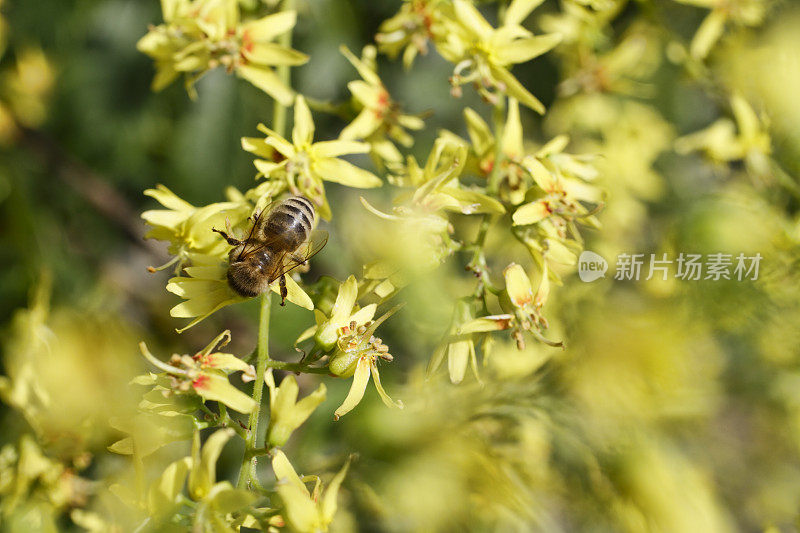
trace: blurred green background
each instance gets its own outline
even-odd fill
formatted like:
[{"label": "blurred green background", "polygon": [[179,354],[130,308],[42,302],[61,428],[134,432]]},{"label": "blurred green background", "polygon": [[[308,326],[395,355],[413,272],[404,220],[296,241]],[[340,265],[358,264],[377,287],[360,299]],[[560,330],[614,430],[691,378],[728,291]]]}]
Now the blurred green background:
[{"label": "blurred green background", "polygon": [[[797,179],[800,169],[799,9],[791,1],[771,5],[760,25],[733,25],[706,65],[689,69],[680,59],[707,10],[666,0],[627,3],[606,30],[609,50],[632,34],[647,45],[625,76],[650,87],[647,91],[564,93],[561,83],[576,73],[569,51],[556,51],[513,71],[549,108],[544,118],[523,111],[526,140],[539,144],[562,132],[572,136],[571,152],[600,153],[601,186],[609,193],[600,231],[585,232],[588,247],[611,259],[618,253],[760,253],[764,257],[758,282],[719,281],[621,282],[610,278],[587,285],[568,275],[546,312],[566,351],[530,343],[522,353],[503,341],[484,370],[485,385],[423,382],[423,368],[449,322],[454,300],[472,287],[461,255],[404,290],[407,306],[381,335],[396,359],[381,372],[390,392],[410,405],[404,412],[386,411],[371,388],[359,408],[333,425],[330,416],[349,383],[328,378],[329,399],[289,443],[293,463],[308,471],[334,471],[349,452],[360,454],[346,481],[337,528],[364,530],[728,531],[797,530],[800,501],[800,271]],[[128,397],[126,381],[146,367],[136,348],[141,339],[162,352],[193,353],[225,327],[233,331],[232,352],[246,354],[255,346],[257,304],[229,307],[178,337],[168,311],[177,299],[164,290],[167,273],[148,274],[146,267],[166,261],[165,248],[141,238],[146,228],[137,215],[155,204],[141,192],[161,182],[195,206],[220,200],[226,186],[249,189],[255,176],[251,155],[241,150],[240,137],[256,135],[256,124],[270,119],[273,104],[261,91],[217,69],[198,83],[199,100],[192,102],[179,82],[160,93],[151,93],[152,61],[136,50],[136,41],[162,17],[156,0],[3,2],[5,49],[0,65],[0,307],[4,375],[26,367],[25,336],[38,317],[24,313],[39,286],[50,283],[50,316],[41,318],[53,340],[49,354],[26,377],[42,386],[59,409],[29,414],[0,403],[0,447],[34,431],[48,455],[69,462],[90,453],[86,477],[99,480],[85,506],[107,509],[105,484],[123,474],[126,462],[104,450],[118,435],[101,425]],[[293,47],[312,56],[308,64],[292,70],[293,87],[312,98],[337,102],[349,100],[346,85],[357,73],[338,51],[340,43],[359,51],[399,7],[399,2],[312,0],[300,3]],[[488,110],[471,91],[453,100],[446,80],[452,67],[433,52],[418,59],[410,71],[379,56],[379,72],[394,97],[411,113],[433,112],[411,152],[423,161],[440,127],[465,135],[461,111],[466,104],[488,117]],[[772,147],[766,172],[744,160],[722,161],[675,149],[674,140],[732,115],[728,97],[736,91],[764,116]],[[341,280],[359,271],[381,239],[355,191],[330,185],[331,239],[305,279],[327,274]],[[294,338],[314,320],[311,314],[291,306],[274,309],[272,357],[291,358]],[[565,7],[549,0],[526,22],[534,30],[548,26]],[[346,123],[338,117],[316,113],[317,139],[334,139]],[[241,451],[230,445],[219,476],[235,477]],[[493,258],[495,276],[522,251],[511,247]],[[365,192],[377,205],[386,205],[391,189]],[[165,460],[186,451],[177,443],[163,451]],[[301,388],[314,389],[317,378],[302,376]]]}]

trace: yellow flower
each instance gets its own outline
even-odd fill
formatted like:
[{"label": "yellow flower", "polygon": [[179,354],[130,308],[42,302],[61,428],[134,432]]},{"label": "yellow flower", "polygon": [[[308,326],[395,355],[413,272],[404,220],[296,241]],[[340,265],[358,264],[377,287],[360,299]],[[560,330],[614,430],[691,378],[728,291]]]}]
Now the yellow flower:
[{"label": "yellow flower", "polygon": [[397,103],[393,101],[376,72],[375,59],[376,50],[372,45],[364,48],[361,59],[357,58],[343,45],[340,50],[361,75],[362,80],[348,82],[348,88],[361,109],[359,115],[341,132],[340,139],[364,139],[371,145],[371,154],[376,162],[385,164],[391,168],[402,163],[402,155],[389,138],[406,147],[413,145],[413,138],[403,129],[419,130],[425,127],[422,119],[417,116],[402,114]]},{"label": "yellow flower", "polygon": [[290,374],[284,377],[279,387],[276,387],[272,370],[270,368],[265,375],[265,381],[270,391],[270,417],[266,440],[267,447],[283,446],[289,438],[294,430],[304,423],[312,413],[326,398],[326,388],[324,384],[320,384],[316,390],[301,400],[297,401],[299,389],[296,379]]},{"label": "yellow flower", "polygon": [[498,92],[517,99],[524,105],[539,113],[544,113],[545,109],[542,103],[525,88],[510,72],[509,68],[514,64],[526,62],[545,53],[557,45],[562,38],[558,33],[536,36],[521,26],[522,22],[540,2],[536,0],[514,0],[508,7],[502,26],[495,28],[490,25],[475,7],[467,0],[453,0],[455,21],[447,20],[448,29],[437,43],[437,48],[443,57],[456,65],[451,79],[454,95],[459,96],[462,84],[478,83],[481,95],[490,102],[496,101]]},{"label": "yellow flower", "polygon": [[402,60],[405,68],[410,68],[417,54],[427,55],[428,49],[428,42],[442,32],[440,19],[441,13],[442,0],[410,0],[405,2],[397,14],[383,22],[375,39],[379,46],[381,52],[387,54],[394,59],[402,52],[403,56]]},{"label": "yellow flower", "polygon": [[349,459],[324,490],[318,477],[313,493],[309,492],[304,482],[294,469],[285,454],[278,449],[273,455],[272,466],[277,481],[276,490],[283,504],[283,511],[287,522],[293,530],[303,533],[315,533],[327,530],[334,517],[337,510],[337,498],[339,490],[349,467]]},{"label": "yellow flower", "polygon": [[488,178],[494,173],[498,173],[497,177],[500,197],[513,205],[517,205],[522,202],[528,189],[533,183],[520,163],[525,153],[523,143],[523,133],[517,100],[511,97],[508,102],[508,112],[506,121],[503,128],[503,134],[501,142],[503,156],[500,169],[495,169],[495,161],[497,140],[486,123],[479,114],[470,108],[463,110],[474,158],[473,169],[478,175]]},{"label": "yellow flower", "polygon": [[463,381],[469,363],[476,378],[480,382],[477,367],[477,362],[474,341],[471,332],[462,333],[461,329],[463,325],[473,323],[473,316],[469,301],[463,299],[457,301],[449,332],[444,341],[438,346],[429,362],[426,373],[430,376],[440,367],[446,356],[449,376],[452,383],[457,384]]},{"label": "yellow flower", "polygon": [[195,431],[193,435],[191,455],[175,461],[166,467],[160,477],[150,485],[146,495],[146,501],[136,507],[147,509],[148,514],[157,524],[164,525],[168,522],[172,515],[186,500],[182,488],[186,485],[189,497],[198,504],[199,512],[204,530],[213,530],[223,522],[226,514],[248,507],[257,497],[245,490],[234,488],[229,481],[216,481],[217,463],[223,449],[235,432],[231,429],[221,429],[208,436],[201,448],[199,431]]},{"label": "yellow flower", "polygon": [[548,299],[550,290],[550,282],[548,269],[546,261],[543,268],[542,279],[536,293],[534,295],[530,279],[522,266],[512,262],[503,272],[506,288],[500,300],[501,305],[508,314],[489,315],[466,321],[456,330],[459,335],[465,335],[511,329],[514,337],[520,350],[524,349],[523,331],[528,331],[538,340],[551,346],[564,346],[561,342],[550,341],[543,336],[543,332],[549,326],[546,320],[541,314],[541,309]]},{"label": "yellow flower", "polygon": [[223,66],[262,90],[284,105],[290,105],[294,95],[293,91],[283,83],[273,70],[272,66],[304,64],[308,59],[306,55],[290,48],[273,43],[273,39],[290,30],[296,23],[296,12],[285,11],[244,23],[240,19],[240,10],[236,0],[176,0],[162,3],[164,24],[153,27],[137,44],[137,49],[155,59],[156,73],[152,86],[154,90],[160,90],[167,86],[182,73],[186,76],[186,85],[190,95],[194,98],[193,84],[208,71],[219,66]]},{"label": "yellow flower", "polygon": [[14,66],[2,74],[4,98],[15,120],[23,126],[34,128],[39,126],[46,119],[48,97],[54,85],[55,75],[52,65],[41,49],[34,47],[26,47],[16,52],[16,62]]},{"label": "yellow flower", "polygon": [[693,58],[701,60],[705,58],[721,37],[728,23],[732,22],[746,26],[758,26],[763,20],[769,3],[763,0],[675,0],[681,3],[711,9],[711,11],[702,22],[695,33],[690,46],[690,53]]},{"label": "yellow flower", "polygon": [[377,365],[378,357],[390,362],[393,358],[388,352],[388,346],[384,345],[381,340],[373,335],[379,325],[400,308],[396,307],[374,321],[369,321],[362,325],[358,325],[355,321],[340,329],[337,343],[337,348],[330,358],[329,369],[332,374],[342,377],[353,377],[353,382],[346,398],[333,415],[336,420],[353,409],[362,400],[371,374],[377,390],[382,401],[389,407],[403,408],[402,402],[394,402],[385,391],[382,386]]},{"label": "yellow flower", "polygon": [[512,262],[503,272],[506,285],[506,295],[511,306],[506,305],[508,311],[512,311],[515,319],[511,325],[516,327],[515,336],[519,349],[524,349],[524,343],[520,330],[530,331],[538,340],[554,346],[561,346],[561,343],[547,340],[540,333],[548,327],[547,322],[541,314],[541,309],[547,300],[550,292],[550,282],[546,262],[543,270],[541,282],[537,291],[534,296],[530,279],[522,266]]},{"label": "yellow flower", "polygon": [[317,325],[313,326],[301,334],[296,344],[313,336],[317,345],[327,351],[334,347],[339,336],[339,330],[354,321],[358,324],[363,324],[373,319],[377,304],[371,304],[356,310],[356,303],[358,292],[358,287],[355,277],[351,275],[340,285],[335,302],[331,310],[330,317],[326,317],[321,311],[315,309],[315,316],[317,320]]},{"label": "yellow flower", "polygon": [[[179,318],[194,318],[185,326],[176,331],[181,332],[195,325],[223,307],[247,300],[247,298],[240,296],[231,289],[227,280],[227,261],[213,256],[197,254],[189,254],[192,266],[183,269],[186,275],[170,278],[166,289],[186,300],[170,309],[170,315]],[[291,276],[285,276],[288,294],[286,300],[313,311],[313,303],[309,297]],[[279,279],[270,285],[270,290],[280,295]]]},{"label": "yellow flower", "polygon": [[[316,204],[319,214],[328,221],[331,215],[322,180],[339,183],[350,187],[365,188],[379,187],[383,184],[377,176],[337,157],[344,155],[370,152],[370,144],[349,140],[340,140],[313,142],[315,128],[310,110],[304,98],[298,94],[294,107],[294,123],[291,142],[279,135],[262,124],[258,126],[259,130],[266,134],[266,139],[242,138],[242,145],[245,150],[261,157],[253,162],[260,173],[268,178],[285,181],[289,190],[294,194],[301,194],[310,199]],[[277,153],[276,160],[267,160],[261,158],[273,156],[273,148]]]},{"label": "yellow flower", "polygon": [[694,151],[701,151],[716,163],[728,163],[734,161],[744,161],[748,169],[757,175],[764,176],[769,174],[770,168],[769,158],[772,152],[771,141],[767,128],[766,120],[759,117],[745,99],[739,94],[733,94],[730,103],[735,122],[727,118],[721,118],[703,130],[681,137],[675,141],[676,151],[684,154]]},{"label": "yellow flower", "polygon": [[597,173],[595,169],[585,164],[578,158],[565,154],[552,154],[548,157],[527,156],[521,164],[533,178],[536,184],[544,194],[535,200],[518,207],[512,218],[514,225],[528,225],[538,223],[546,219],[564,229],[566,235],[566,225],[577,218],[585,223],[597,227],[599,223],[591,212],[581,202],[592,203],[599,206],[601,199],[601,192],[598,188],[588,184],[573,173],[569,172],[570,168],[593,180]]},{"label": "yellow flower", "polygon": [[[243,371],[243,381],[252,380],[255,376],[254,368],[231,354],[213,351],[217,346],[221,347],[229,342],[230,332],[224,331],[202,350],[193,356],[174,354],[169,364],[160,361],[151,354],[144,342],[140,343],[140,349],[145,358],[172,378],[171,388],[177,392],[193,391],[205,400],[218,401],[239,412],[249,413],[257,406],[253,399],[231,385],[227,378],[228,372]],[[151,381],[155,386],[159,383],[155,376]],[[138,383],[144,384],[147,380],[139,380]]]},{"label": "yellow flower", "polygon": [[253,210],[249,203],[234,195],[234,189],[227,192],[232,201],[214,203],[203,207],[196,207],[180,198],[165,186],[159,185],[154,189],[147,189],[144,194],[153,198],[163,205],[167,209],[147,210],[141,216],[151,228],[145,237],[169,242],[169,253],[175,256],[172,260],[152,271],[164,269],[174,264],[177,274],[193,252],[223,259],[227,256],[229,246],[213,232],[212,228],[225,226],[227,220],[234,226],[243,223]]},{"label": "yellow flower", "polygon": [[[458,180],[464,169],[467,156],[467,146],[464,141],[454,136],[441,136],[435,142],[424,167],[420,167],[414,157],[409,156],[404,175],[394,178],[398,184],[416,186],[407,206],[395,209],[399,213],[406,214],[413,212],[424,214],[436,213],[442,210],[458,212],[464,214],[488,214],[499,215],[505,213],[505,209],[499,201],[475,188],[466,187]],[[365,203],[366,208],[384,218],[391,215],[384,215]]]}]

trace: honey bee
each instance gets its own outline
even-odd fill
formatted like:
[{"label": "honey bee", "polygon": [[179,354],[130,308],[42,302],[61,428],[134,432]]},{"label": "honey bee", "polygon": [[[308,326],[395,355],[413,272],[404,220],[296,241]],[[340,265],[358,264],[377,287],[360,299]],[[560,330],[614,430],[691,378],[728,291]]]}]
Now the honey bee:
[{"label": "honey bee", "polygon": [[235,238],[229,224],[226,228],[227,232],[216,229],[211,230],[222,235],[233,248],[229,251],[229,267],[227,273],[228,284],[234,292],[245,297],[254,297],[269,290],[269,285],[279,278],[281,305],[285,305],[287,293],[285,275],[298,266],[305,265],[310,258],[321,250],[327,242],[327,233],[323,231],[312,232],[316,218],[314,206],[307,198],[300,196],[293,196],[253,214],[252,221],[247,237],[243,240]]}]

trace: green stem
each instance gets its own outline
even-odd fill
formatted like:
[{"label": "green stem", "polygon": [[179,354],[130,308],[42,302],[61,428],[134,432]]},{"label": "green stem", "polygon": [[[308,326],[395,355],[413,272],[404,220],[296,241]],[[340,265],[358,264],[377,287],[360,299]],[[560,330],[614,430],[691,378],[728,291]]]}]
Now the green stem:
[{"label": "green stem", "polygon": [[[264,376],[270,361],[268,350],[271,290],[261,295],[257,352],[256,377],[254,384],[253,395],[256,405],[254,410],[250,415],[246,434],[245,449],[237,485],[240,489],[257,484],[256,475],[256,468],[257,458],[252,452],[256,447],[264,384]],[[281,136],[286,136],[287,108],[276,100],[274,104],[272,129]],[[290,71],[288,65],[277,66],[277,75],[286,86],[290,86]],[[291,29],[279,37],[278,41],[280,45],[291,48],[292,36]],[[294,9],[294,0],[283,0],[279,11],[287,11]]]},{"label": "green stem", "polygon": [[258,436],[258,428],[262,405],[262,400],[264,385],[264,376],[270,360],[268,351],[271,291],[266,291],[261,297],[258,338],[256,373],[253,392],[253,398],[256,403],[256,407],[250,415],[246,435],[245,450],[237,486],[241,488],[249,487],[255,477],[256,457],[248,453],[255,448]]},{"label": "green stem", "polygon": [[[272,129],[281,136],[285,137],[286,133],[287,109],[276,100],[274,103]],[[289,65],[281,65],[276,68],[277,75],[286,87],[290,87],[290,69]],[[278,43],[282,46],[290,48],[292,43],[292,30],[289,30],[278,38]],[[294,0],[283,0],[279,11],[288,11],[294,9]]]},{"label": "green stem", "polygon": [[302,373],[323,374],[329,374],[330,370],[326,368],[319,368],[313,367],[300,363],[293,363],[281,361],[270,360],[267,367],[276,369]]},{"label": "green stem", "polygon": [[501,169],[504,158],[503,145],[503,140],[505,117],[505,97],[501,97],[493,108],[493,120],[495,143],[495,154],[494,161],[488,184],[487,191],[490,195],[498,195],[501,175]]},{"label": "green stem", "polygon": [[[490,196],[498,196],[502,174],[502,165],[504,161],[503,140],[505,121],[505,107],[506,97],[501,97],[494,106],[492,115],[494,128],[495,146],[494,162],[488,179],[487,192]],[[473,257],[468,265],[469,269],[474,271],[480,278],[479,285],[474,294],[475,298],[484,298],[484,288],[495,294],[501,292],[490,281],[484,255],[485,240],[494,217],[486,213],[482,219],[477,238],[473,246]]]}]

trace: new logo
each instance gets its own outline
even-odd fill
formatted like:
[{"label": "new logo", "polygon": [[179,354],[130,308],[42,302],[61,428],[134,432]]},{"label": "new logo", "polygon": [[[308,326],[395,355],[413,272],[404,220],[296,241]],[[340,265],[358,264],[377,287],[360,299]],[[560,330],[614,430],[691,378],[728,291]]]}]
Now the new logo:
[{"label": "new logo", "polygon": [[586,250],[580,254],[578,262],[578,275],[582,282],[591,282],[605,276],[608,266],[607,261],[600,255],[591,251]]}]

